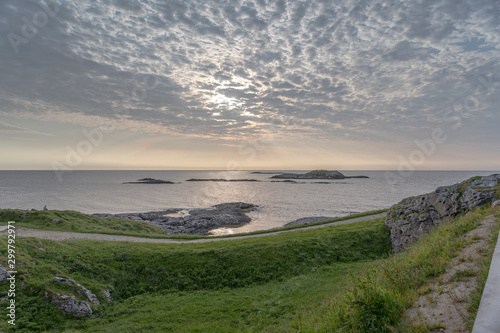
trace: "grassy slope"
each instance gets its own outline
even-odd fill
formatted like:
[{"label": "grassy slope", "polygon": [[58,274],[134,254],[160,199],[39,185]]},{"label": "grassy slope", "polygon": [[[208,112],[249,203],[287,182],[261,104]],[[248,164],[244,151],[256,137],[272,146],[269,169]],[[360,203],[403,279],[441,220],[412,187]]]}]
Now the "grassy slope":
[{"label": "grassy slope", "polygon": [[[25,286],[17,297],[19,309],[17,330],[28,331],[61,328],[67,325],[93,325],[98,332],[100,326],[114,320],[114,313],[121,322],[131,311],[123,313],[122,309],[135,309],[131,302],[158,301],[159,313],[170,316],[163,307],[172,302],[183,306],[179,318],[194,318],[192,314],[204,307],[211,310],[209,317],[195,316],[198,322],[210,321],[219,316],[217,311],[228,304],[239,304],[251,312],[264,305],[273,310],[278,321],[287,327],[292,308],[275,303],[273,289],[280,284],[298,285],[298,289],[304,291],[320,287],[306,287],[313,272],[323,267],[326,273],[316,279],[339,280],[339,269],[343,272],[350,267],[349,263],[378,259],[386,255],[390,250],[389,234],[381,219],[372,221],[268,237],[216,243],[188,244],[140,244],[82,241],[55,242],[32,239],[17,239],[17,259],[23,266],[19,267],[18,286],[22,280]],[[110,289],[115,300],[111,305],[103,305],[93,308],[98,313],[103,311],[105,315],[87,321],[66,319],[41,296],[46,291],[76,293],[71,288],[54,285],[50,280],[55,276],[70,277],[94,292],[103,301],[103,288]],[[160,321],[151,322],[141,319],[141,314],[134,316],[146,332],[151,325],[158,327],[165,324]],[[253,320],[244,315],[238,317],[241,325],[250,328],[260,320],[257,314]],[[6,258],[6,242],[3,236],[0,240],[0,258]],[[300,296],[292,296],[293,300],[286,300],[286,304],[303,304]],[[179,319],[175,325],[177,330],[184,326],[185,322]],[[225,321],[219,324],[231,328],[232,321]],[[185,292],[184,298],[188,303],[179,298],[178,292]],[[245,299],[249,299],[256,303],[245,304]],[[284,290],[281,295],[285,300],[288,296]],[[235,295],[232,302],[230,294]],[[295,277],[299,280],[289,280]]]},{"label": "grassy slope", "polygon": [[[11,210],[0,210],[0,225],[7,225],[7,221],[15,221],[17,227],[22,227],[47,230],[56,231],[63,231],[87,233],[96,233],[113,234],[135,236],[151,236],[158,237],[165,236],[164,232],[155,226],[142,222],[112,218],[103,219],[73,211],[33,211]],[[26,212],[26,217],[21,220],[20,216]]]},{"label": "grassy slope", "polygon": [[[343,298],[338,298],[313,311],[304,314],[298,326],[301,331],[344,332],[429,332],[429,327],[414,327],[401,321],[405,310],[426,290],[426,285],[439,278],[452,258],[456,256],[462,248],[468,244],[465,240],[464,235],[476,227],[485,216],[493,214],[497,217],[497,223],[500,224],[500,209],[483,208],[474,211],[441,226],[404,252],[390,257],[377,265],[377,269],[363,275],[356,277],[346,285],[347,291]],[[478,308],[471,307],[473,318]],[[482,286],[477,287],[482,290]],[[491,252],[489,258],[491,261]]]},{"label": "grassy slope", "polygon": [[[98,332],[130,332],[189,331],[232,332],[237,331],[266,332],[351,332],[356,331],[389,332],[393,329],[406,332],[423,332],[425,328],[403,326],[400,322],[405,309],[424,291],[427,284],[440,276],[448,263],[466,244],[462,236],[477,226],[483,217],[493,213],[500,219],[500,209],[480,209],[444,225],[418,242],[406,252],[383,259],[389,248],[388,232],[381,220],[253,239],[215,243],[172,245],[112,243],[77,241],[59,243],[32,239],[18,240],[18,258],[25,266],[18,270],[24,274],[17,278],[27,283],[17,298],[19,304],[18,331],[63,330]],[[115,302],[93,307],[96,315],[88,320],[71,320],[63,316],[41,296],[45,290],[75,292],[71,289],[53,285],[50,281],[54,275],[72,278],[96,293],[102,301],[102,288],[112,289]],[[0,238],[0,256],[5,257],[5,238]],[[5,322],[0,322],[0,330],[6,328]]]},{"label": "grassy slope", "polygon": [[[167,235],[160,229],[154,226],[144,222],[111,218],[103,219],[81,213],[74,211],[34,211],[12,210],[0,210],[0,225],[7,225],[7,221],[15,221],[18,227],[58,231],[123,235],[153,238],[194,239],[200,239],[204,236],[188,235]],[[375,210],[351,215],[326,221],[294,226],[272,229],[273,233],[275,231],[298,229],[309,226],[318,225],[378,214],[388,210]],[[269,233],[270,229],[242,234],[238,234],[215,237],[213,238],[230,238],[245,235],[252,235]],[[23,213],[27,214],[25,219],[20,218]],[[55,224],[53,220],[59,220]]]}]

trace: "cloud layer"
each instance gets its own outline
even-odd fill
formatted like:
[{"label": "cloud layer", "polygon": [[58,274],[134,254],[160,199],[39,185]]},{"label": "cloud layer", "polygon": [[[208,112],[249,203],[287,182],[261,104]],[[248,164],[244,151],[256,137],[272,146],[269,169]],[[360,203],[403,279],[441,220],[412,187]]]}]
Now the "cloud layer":
[{"label": "cloud layer", "polygon": [[[36,119],[94,127],[103,121],[118,120],[119,128],[131,131],[213,139],[251,140],[271,134],[283,140],[313,138],[331,143],[343,140],[370,140],[388,142],[420,137],[436,127],[453,125],[456,118],[462,116],[456,106],[462,104],[479,89],[495,91],[500,81],[500,6],[496,0],[342,1],[311,0],[305,1],[182,0],[162,1],[144,0],[46,1],[45,16],[39,2],[23,0],[4,0],[0,5],[0,115],[22,119]],[[499,94],[488,93],[466,117],[478,142],[498,139],[498,135],[482,130],[481,126],[500,126],[498,111]],[[24,39],[13,48],[13,34]],[[47,8],[57,12],[52,18]]]}]

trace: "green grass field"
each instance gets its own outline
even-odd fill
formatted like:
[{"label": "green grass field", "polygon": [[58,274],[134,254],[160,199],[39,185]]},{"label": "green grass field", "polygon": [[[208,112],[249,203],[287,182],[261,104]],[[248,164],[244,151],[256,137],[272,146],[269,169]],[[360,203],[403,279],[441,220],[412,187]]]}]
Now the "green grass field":
[{"label": "green grass field", "polygon": [[[402,320],[404,311],[418,296],[419,290],[442,273],[448,263],[465,244],[463,235],[477,226],[484,215],[495,214],[500,220],[500,209],[479,209],[440,227],[403,253],[392,256],[388,230],[381,219],[338,226],[248,239],[196,244],[152,244],[82,241],[59,242],[18,238],[16,242],[16,257],[18,265],[16,305],[18,310],[15,331],[4,320],[0,322],[0,331],[13,332],[284,332],[421,332],[422,328],[408,327]],[[97,295],[102,305],[92,306],[94,314],[90,319],[73,318],[63,315],[44,296],[45,291],[76,295],[76,287],[54,284],[51,279],[56,276],[74,279]],[[7,258],[6,237],[0,237],[0,257]],[[105,302],[103,289],[109,289],[115,301]],[[2,305],[0,315],[5,319],[6,309]],[[6,267],[6,259],[2,259],[0,264]],[[2,297],[6,295],[2,284]]]}]

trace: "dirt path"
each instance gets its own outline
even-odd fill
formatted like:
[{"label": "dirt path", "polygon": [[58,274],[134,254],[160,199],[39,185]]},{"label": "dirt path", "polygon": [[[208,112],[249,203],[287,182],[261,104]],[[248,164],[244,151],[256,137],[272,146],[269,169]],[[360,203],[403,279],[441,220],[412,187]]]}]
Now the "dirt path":
[{"label": "dirt path", "polygon": [[[128,242],[151,243],[179,244],[194,243],[200,243],[230,240],[244,239],[277,235],[278,234],[294,232],[305,230],[316,229],[332,226],[347,224],[376,219],[385,217],[387,213],[383,213],[373,215],[345,220],[326,224],[282,231],[278,231],[255,235],[239,236],[227,238],[211,238],[191,240],[160,239],[115,235],[69,232],[49,231],[38,229],[16,228],[16,237],[33,237],[43,239],[59,241],[79,239],[102,241],[115,241]],[[4,230],[0,234],[5,234]]]},{"label": "dirt path", "polygon": [[457,257],[452,260],[446,271],[438,281],[429,286],[429,293],[420,296],[412,308],[407,310],[407,315],[409,319],[416,323],[421,322],[425,322],[432,328],[431,332],[470,332],[466,327],[466,321],[469,316],[468,306],[471,304],[470,295],[477,285],[477,280],[476,275],[480,265],[479,260],[483,257],[488,246],[488,240],[492,229],[496,222],[494,216],[489,216],[482,221],[481,225],[468,233],[466,238],[473,242],[463,249]]}]

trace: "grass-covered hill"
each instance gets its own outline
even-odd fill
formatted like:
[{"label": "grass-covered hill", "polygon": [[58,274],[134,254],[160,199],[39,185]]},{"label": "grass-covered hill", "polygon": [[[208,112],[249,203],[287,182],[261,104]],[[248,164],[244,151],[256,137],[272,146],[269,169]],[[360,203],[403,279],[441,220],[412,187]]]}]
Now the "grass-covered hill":
[{"label": "grass-covered hill", "polygon": [[[500,209],[482,208],[454,220],[438,228],[403,253],[392,255],[388,230],[381,219],[351,224],[248,239],[194,244],[154,244],[86,241],[69,241],[59,242],[26,238],[16,238],[17,288],[16,296],[17,312],[15,329],[5,320],[0,321],[0,331],[13,332],[308,332],[428,332],[430,328],[409,326],[404,320],[404,312],[419,295],[426,292],[425,286],[442,274],[450,260],[469,242],[464,236],[479,224],[484,216],[494,214],[500,220]],[[75,285],[54,284],[53,277],[71,278],[97,295],[101,305],[92,305],[93,315],[89,318],[78,318],[62,314],[45,295],[58,294],[74,295],[79,300],[86,300]],[[69,212],[51,212],[46,219],[25,217],[26,223],[53,226],[52,220],[62,218]],[[7,237],[0,236],[0,266],[7,266]],[[82,224],[94,225],[100,221],[80,216]],[[0,281],[1,297],[6,296],[7,284]],[[142,233],[143,225],[136,229],[131,221],[131,233]],[[106,301],[105,290],[110,290],[113,301]],[[1,305],[0,316],[6,318],[6,307]],[[112,224],[101,226],[108,232]]]}]

